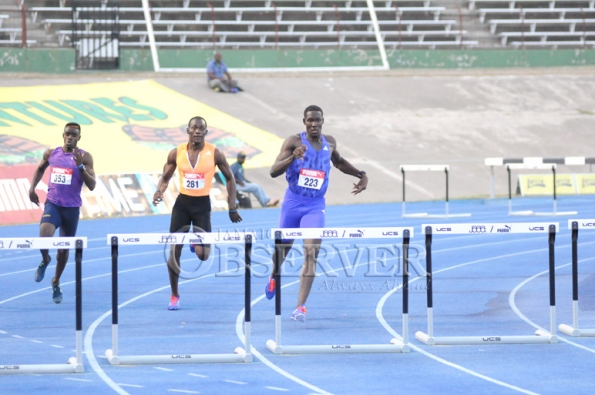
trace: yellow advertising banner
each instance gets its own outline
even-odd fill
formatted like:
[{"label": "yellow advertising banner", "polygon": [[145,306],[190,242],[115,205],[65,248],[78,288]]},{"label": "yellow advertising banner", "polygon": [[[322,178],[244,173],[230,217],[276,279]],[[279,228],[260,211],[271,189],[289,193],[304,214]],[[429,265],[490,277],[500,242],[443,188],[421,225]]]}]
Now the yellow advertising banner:
[{"label": "yellow advertising banner", "polygon": [[283,140],[272,134],[150,80],[140,81],[0,88],[0,166],[5,166],[38,163],[45,149],[63,145],[62,134],[66,122],[78,122],[82,129],[79,147],[93,154],[96,174],[137,173],[161,173],[167,154],[175,146],[188,141],[186,129],[189,118],[198,115],[207,119],[209,132],[205,140],[214,144],[233,164],[239,151],[245,151],[248,157],[246,167],[267,167],[273,164]]},{"label": "yellow advertising banner", "polygon": [[595,194],[595,174],[575,174],[576,180],[577,189],[579,194]]},{"label": "yellow advertising banner", "polygon": [[[595,193],[595,174],[556,174],[556,195],[569,195]],[[547,174],[535,175],[526,174],[518,176],[518,192],[523,196],[534,196],[553,195],[553,175]]]},{"label": "yellow advertising banner", "polygon": [[524,174],[522,175],[518,175],[518,183],[517,194],[520,190],[520,194],[523,196],[534,196],[553,195],[553,178],[551,174],[535,175],[530,175]]}]

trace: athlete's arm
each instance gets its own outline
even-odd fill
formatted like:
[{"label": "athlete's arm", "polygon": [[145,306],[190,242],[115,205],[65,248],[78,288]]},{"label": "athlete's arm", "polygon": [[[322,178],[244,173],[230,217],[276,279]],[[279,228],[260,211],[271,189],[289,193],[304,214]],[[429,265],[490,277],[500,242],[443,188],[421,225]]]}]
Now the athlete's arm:
[{"label": "athlete's arm", "polygon": [[51,154],[52,150],[48,148],[44,153],[42,159],[37,167],[34,172],[29,193],[29,197],[31,202],[39,206],[39,198],[35,191],[36,186],[41,180],[45,171],[49,165],[49,158]]},{"label": "athlete's arm", "polygon": [[236,185],[235,178],[227,161],[224,155],[217,149],[215,149],[215,163],[221,172],[224,176],[226,180],[226,186],[228,195],[229,213],[230,220],[234,223],[242,221],[241,217],[237,211],[236,206]]},{"label": "athlete's arm", "polygon": [[280,153],[276,159],[275,163],[272,166],[270,172],[271,177],[275,178],[283,174],[289,167],[294,160],[303,158],[307,149],[305,145],[301,144],[301,139],[299,135],[294,135],[287,138],[282,145]]},{"label": "athlete's arm", "polygon": [[360,178],[360,170],[355,167],[351,164],[343,157],[340,154],[337,149],[337,143],[333,136],[325,136],[330,145],[334,147],[331,156],[331,160],[333,164],[337,169],[346,174],[351,175],[360,179],[356,185],[354,182],[352,193],[355,195],[361,192],[367,188],[368,180],[367,175],[363,174]]},{"label": "athlete's arm", "polygon": [[85,170],[81,172],[82,177],[84,182],[88,189],[92,191],[95,189],[96,183],[95,174],[94,170],[93,165],[94,164],[92,155],[88,152],[83,152],[79,150],[75,150],[75,159],[77,166],[81,164],[85,165]]},{"label": "athlete's arm", "polygon": [[156,205],[163,200],[163,194],[167,189],[169,183],[176,169],[177,148],[173,148],[168,155],[166,163],[164,166],[162,177],[160,179],[157,186],[157,190],[154,195],[153,199],[153,203],[156,207]]}]

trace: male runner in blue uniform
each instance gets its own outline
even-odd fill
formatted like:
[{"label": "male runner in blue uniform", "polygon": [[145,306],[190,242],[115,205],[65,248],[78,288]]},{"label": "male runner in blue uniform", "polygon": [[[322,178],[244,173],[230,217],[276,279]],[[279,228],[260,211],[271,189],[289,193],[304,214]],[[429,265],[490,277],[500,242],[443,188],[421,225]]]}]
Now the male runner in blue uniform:
[{"label": "male runner in blue uniform", "polygon": [[[42,217],[40,223],[40,237],[53,237],[56,229],[60,228],[60,237],[72,237],[76,235],[79,218],[80,208],[82,204],[81,193],[83,183],[92,191],[96,185],[95,174],[93,166],[93,158],[90,153],[78,148],[77,144],[81,137],[81,126],[76,123],[67,123],[64,129],[63,136],[64,146],[46,150],[40,163],[34,173],[29,193],[30,201],[39,206],[39,198],[35,191],[36,186],[41,180],[46,169],[50,167],[50,177],[47,196]],[[69,249],[59,249],[56,256],[56,266],[55,275],[52,280],[52,296],[55,303],[59,304],[62,300],[62,292],[60,286],[60,278],[65,268],[69,255]],[[35,273],[35,282],[41,282],[51,259],[47,249],[41,250],[42,260]]]},{"label": "male runner in blue uniform", "polygon": [[[307,131],[288,137],[283,144],[281,151],[271,169],[270,174],[274,178],[285,173],[288,184],[281,209],[280,228],[323,228],[325,224],[325,196],[328,186],[331,163],[343,173],[359,178],[359,182],[353,186],[352,194],[356,195],[366,189],[368,180],[365,172],[357,169],[341,156],[337,150],[337,143],[334,137],[322,135],[323,112],[320,107],[312,105],[305,108],[303,121]],[[302,268],[297,306],[292,315],[291,319],[304,322],[306,318],[306,309],[305,304],[313,284],[316,268],[316,260],[320,249],[321,239],[304,239],[305,260]],[[267,299],[272,299],[275,293],[275,281],[271,276],[265,290]],[[279,268],[292,246],[294,240],[284,240],[283,251]]]}]

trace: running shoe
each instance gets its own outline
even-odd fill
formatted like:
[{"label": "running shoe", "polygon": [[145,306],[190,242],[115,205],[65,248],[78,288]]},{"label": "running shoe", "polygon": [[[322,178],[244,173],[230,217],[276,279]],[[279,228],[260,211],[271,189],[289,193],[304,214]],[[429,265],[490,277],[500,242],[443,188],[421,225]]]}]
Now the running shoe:
[{"label": "running shoe", "polygon": [[180,298],[179,296],[177,297],[173,295],[171,295],[170,298],[169,307],[168,305],[168,310],[178,310],[180,306]]},{"label": "running shoe", "polygon": [[195,253],[195,244],[189,244],[190,250],[192,253]]},{"label": "running shoe", "polygon": [[44,261],[42,260],[35,273],[35,280],[36,282],[40,282],[43,280],[45,273],[47,267],[48,267],[51,260],[46,263],[42,262]]},{"label": "running shoe", "polygon": [[268,282],[265,288],[265,292],[266,298],[270,300],[271,299],[275,296],[276,287],[276,283],[274,279],[275,278],[270,277]]},{"label": "running shoe", "polygon": [[306,321],[306,315],[307,311],[305,305],[301,305],[296,308],[293,312],[291,316],[291,319],[295,321],[304,322]]},{"label": "running shoe", "polygon": [[59,304],[62,302],[63,295],[59,284],[52,286],[52,296],[54,303]]}]

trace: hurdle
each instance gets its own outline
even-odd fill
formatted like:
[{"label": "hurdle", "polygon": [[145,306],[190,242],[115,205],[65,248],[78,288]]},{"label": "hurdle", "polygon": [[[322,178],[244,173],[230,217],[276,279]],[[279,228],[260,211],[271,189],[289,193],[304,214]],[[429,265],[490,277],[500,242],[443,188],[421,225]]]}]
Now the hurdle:
[{"label": "hurdle", "polygon": [[[470,217],[471,213],[459,214],[449,214],[449,165],[401,165],[400,168],[402,175],[402,218],[442,218],[465,217]],[[445,209],[445,214],[412,213],[406,213],[406,171],[444,171],[446,180]]]},{"label": "hurdle", "polygon": [[49,374],[72,373],[84,373],[84,367],[82,357],[82,347],[83,343],[82,328],[82,252],[87,246],[87,237],[39,237],[37,238],[0,238],[0,250],[28,249],[75,249],[75,294],[76,298],[75,307],[76,312],[75,329],[76,355],[63,364],[37,364],[19,365],[13,364],[9,365],[5,364],[0,365],[0,375],[19,374]]},{"label": "hurdle", "polygon": [[[277,258],[274,265],[273,274],[275,281],[275,340],[267,340],[266,347],[275,354],[335,354],[358,353],[407,353],[411,350],[408,341],[408,324],[409,320],[408,309],[408,267],[409,239],[413,237],[413,227],[395,227],[393,228],[296,228],[272,229],[275,239],[275,253]],[[402,324],[403,332],[402,341],[394,338],[387,344],[298,345],[282,345],[281,302],[281,288],[280,261],[282,246],[282,240],[293,239],[327,239],[330,238],[335,239],[360,238],[392,239],[399,238],[403,239],[403,274],[402,278],[403,282]]]},{"label": "hurdle", "polygon": [[[464,223],[457,224],[422,225],[422,231],[425,235],[427,284],[427,318],[428,330],[427,334],[420,331],[416,332],[416,339],[428,345],[473,345],[504,344],[553,344],[558,342],[555,330],[555,259],[554,252],[555,236],[559,225],[555,223],[514,223],[510,224],[500,223],[492,223],[474,224]],[[549,292],[550,314],[550,331],[537,330],[534,336],[530,335],[510,336],[460,336],[438,337],[434,336],[433,314],[432,265],[432,234],[469,234],[473,235],[488,234],[508,234],[510,233],[547,233],[549,249]]]},{"label": "hurdle", "polygon": [[580,329],[578,321],[578,238],[579,229],[585,229],[590,230],[595,229],[595,219],[582,219],[580,220],[568,220],[568,226],[572,233],[572,291],[573,295],[572,310],[573,322],[572,326],[565,324],[559,324],[558,330],[570,336],[577,337],[595,337],[595,329]]},{"label": "hurdle", "polygon": [[[171,233],[107,234],[107,243],[111,246],[112,268],[112,348],[105,351],[105,355],[111,365],[173,364],[216,363],[251,363],[253,359],[251,352],[251,312],[250,297],[251,283],[251,258],[252,242],[257,238],[254,232],[223,231],[210,233]],[[119,355],[118,338],[118,254],[119,246],[142,245],[172,245],[188,243],[197,244],[237,244],[243,241],[245,245],[245,289],[244,293],[245,315],[244,327],[245,331],[245,348],[236,347],[234,353],[222,354],[190,354],[186,353],[173,355],[131,355],[125,356]]]},{"label": "hurdle", "polygon": [[[557,205],[556,182],[556,163],[546,164],[537,163],[531,164],[512,163],[506,165],[508,174],[508,190],[509,194],[508,207],[508,215],[513,216],[523,216],[527,215],[544,216],[576,215],[578,211],[557,212]],[[546,170],[551,169],[553,176],[553,212],[535,212],[531,210],[521,211],[512,211],[512,190],[511,171],[516,169],[537,169]]]}]

